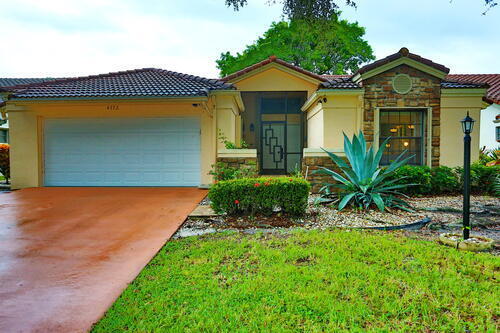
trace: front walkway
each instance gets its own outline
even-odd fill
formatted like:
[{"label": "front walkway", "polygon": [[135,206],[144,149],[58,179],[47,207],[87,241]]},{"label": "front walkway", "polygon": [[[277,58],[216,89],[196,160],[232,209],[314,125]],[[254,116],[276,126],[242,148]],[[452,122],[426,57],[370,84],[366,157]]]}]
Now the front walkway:
[{"label": "front walkway", "polygon": [[45,332],[63,332],[86,331],[96,322],[126,287],[172,235],[207,192],[194,188],[33,188],[0,194],[0,332],[36,331]]}]

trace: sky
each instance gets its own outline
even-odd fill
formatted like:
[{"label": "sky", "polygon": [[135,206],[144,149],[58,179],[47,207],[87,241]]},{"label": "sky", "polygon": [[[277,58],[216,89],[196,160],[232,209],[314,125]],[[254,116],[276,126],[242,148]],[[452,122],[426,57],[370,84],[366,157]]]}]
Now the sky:
[{"label": "sky", "polygon": [[[148,67],[160,68],[212,78],[219,77],[215,61],[223,51],[235,53],[242,50],[268,29],[271,23],[282,19],[280,5],[268,5],[268,0],[248,0],[249,4],[238,12],[226,7],[223,0],[0,0],[0,77],[63,77],[88,75]],[[358,9],[342,6],[341,18],[357,22],[366,29],[365,37],[372,47],[377,58],[385,57],[405,46],[412,52],[449,67],[452,73],[500,73],[500,6],[492,9],[484,16],[484,0],[358,0]]]}]

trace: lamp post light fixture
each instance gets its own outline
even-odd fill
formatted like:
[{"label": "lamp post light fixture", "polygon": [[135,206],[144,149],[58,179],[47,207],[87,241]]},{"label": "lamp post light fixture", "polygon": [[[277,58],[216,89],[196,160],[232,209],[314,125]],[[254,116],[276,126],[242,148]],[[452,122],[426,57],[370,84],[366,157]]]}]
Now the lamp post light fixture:
[{"label": "lamp post light fixture", "polygon": [[467,116],[461,121],[462,129],[464,133],[464,173],[463,177],[464,181],[463,198],[463,236],[464,240],[468,239],[470,235],[470,169],[471,140],[470,132],[472,132],[475,120],[469,116],[469,112],[467,112]]}]

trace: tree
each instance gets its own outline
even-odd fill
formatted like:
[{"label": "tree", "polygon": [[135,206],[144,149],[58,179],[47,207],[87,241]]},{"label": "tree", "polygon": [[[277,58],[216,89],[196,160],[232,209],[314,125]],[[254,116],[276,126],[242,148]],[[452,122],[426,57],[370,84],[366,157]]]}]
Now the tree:
[{"label": "tree", "polygon": [[[283,15],[291,20],[298,19],[330,19],[334,17],[337,17],[339,8],[338,2],[344,2],[349,6],[356,7],[356,1],[352,0],[279,0],[283,6]],[[225,2],[228,7],[232,7],[237,11],[241,8],[247,5],[247,0],[226,0]],[[278,0],[268,0],[268,4],[274,4],[278,2]]]},{"label": "tree", "polygon": [[[329,19],[338,16],[339,10],[339,3],[345,3],[347,6],[356,7],[357,0],[278,0],[268,0],[268,4],[275,4],[278,2],[282,3],[283,7],[283,16],[289,19]],[[247,5],[248,0],[225,0],[225,2],[228,7],[232,7],[237,11],[241,8]],[[485,15],[492,8],[498,5],[497,0],[479,0],[484,3],[486,8],[482,15]]]},{"label": "tree", "polygon": [[230,52],[222,53],[216,63],[222,77],[228,75],[274,55],[295,65],[318,74],[345,74],[355,72],[361,64],[374,59],[372,48],[363,38],[365,30],[356,23],[350,23],[345,20],[329,19],[331,20],[319,20],[314,24],[304,20],[294,20],[290,22],[283,21],[275,23],[259,38],[252,45],[248,45],[244,51],[233,56]]}]

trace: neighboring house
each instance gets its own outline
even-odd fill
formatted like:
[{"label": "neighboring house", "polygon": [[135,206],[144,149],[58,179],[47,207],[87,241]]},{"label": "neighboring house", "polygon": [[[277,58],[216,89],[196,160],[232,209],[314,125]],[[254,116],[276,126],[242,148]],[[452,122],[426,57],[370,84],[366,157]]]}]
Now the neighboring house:
[{"label": "neighboring house", "polygon": [[476,83],[485,83],[490,86],[485,97],[485,101],[490,104],[481,112],[480,146],[489,149],[494,149],[500,146],[500,140],[499,136],[500,128],[500,124],[495,123],[497,115],[500,115],[500,74],[453,74],[446,77],[451,80]]},{"label": "neighboring house", "polygon": [[[0,89],[9,87],[22,86],[28,84],[38,83],[52,80],[54,79],[47,78],[41,79],[43,78],[0,78]],[[9,143],[9,127],[8,122],[6,118],[2,112],[2,108],[5,104],[3,99],[4,97],[0,90],[0,143]]]},{"label": "neighboring house", "polygon": [[[13,188],[40,186],[206,186],[213,182],[209,172],[215,161],[243,164],[257,164],[262,174],[285,174],[299,167],[308,172],[331,163],[322,148],[339,153],[343,151],[343,133],[349,136],[363,129],[369,143],[377,146],[387,137],[392,137],[383,157],[383,163],[388,163],[404,150],[414,154],[411,164],[435,166],[440,165],[457,166],[462,164],[463,148],[463,135],[459,121],[468,113],[478,122],[472,135],[472,159],[478,159],[480,114],[488,86],[482,83],[457,83],[447,79],[449,69],[402,48],[399,52],[365,66],[352,76],[323,76],[315,74],[273,57],[219,80],[214,80],[158,69],[144,69],[93,76],[60,80],[11,89],[6,106],[11,128],[11,171]],[[239,143],[242,138],[250,145],[250,149],[227,150],[217,137],[218,129],[231,141]]]}]

